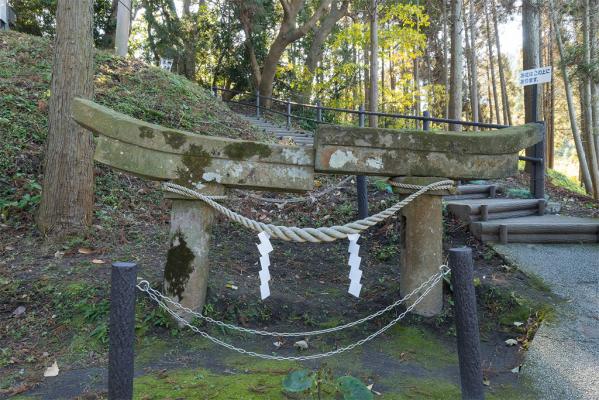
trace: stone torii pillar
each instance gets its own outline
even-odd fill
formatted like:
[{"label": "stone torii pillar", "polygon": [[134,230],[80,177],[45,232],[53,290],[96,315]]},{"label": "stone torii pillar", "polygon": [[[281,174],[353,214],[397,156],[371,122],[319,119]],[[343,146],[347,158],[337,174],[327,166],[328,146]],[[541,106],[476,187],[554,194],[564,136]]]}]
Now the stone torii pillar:
[{"label": "stone torii pillar", "polygon": [[[452,194],[447,190],[436,190],[420,196],[402,210],[400,216],[400,296],[405,296],[420,286],[422,282],[439,272],[439,268],[443,262],[443,233],[442,196]],[[426,317],[434,316],[441,312],[443,304],[442,282],[439,282],[419,304],[415,306],[413,312]],[[394,178],[392,182],[415,185],[425,186],[435,182],[445,180],[445,178],[428,178],[406,177],[404,178]],[[394,192],[407,195],[414,191],[395,187]],[[417,292],[406,304],[411,305],[421,294]]]},{"label": "stone torii pillar", "polygon": [[[211,232],[218,213],[211,207],[201,201],[180,197],[173,193],[166,192],[165,197],[172,200],[169,240],[169,245],[164,272],[164,282],[166,294],[185,307],[201,312],[205,304],[210,266],[209,250],[211,238]],[[207,195],[225,195],[225,186],[217,184],[210,184],[197,191]]]}]

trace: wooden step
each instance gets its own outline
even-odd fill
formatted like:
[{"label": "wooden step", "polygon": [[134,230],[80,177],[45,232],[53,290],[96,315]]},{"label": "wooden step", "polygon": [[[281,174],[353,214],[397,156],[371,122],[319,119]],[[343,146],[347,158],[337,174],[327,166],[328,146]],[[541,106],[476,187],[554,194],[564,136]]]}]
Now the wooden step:
[{"label": "wooden step", "polygon": [[534,216],[487,221],[481,221],[470,223],[470,229],[474,236],[484,242],[488,241],[504,243],[599,243],[599,218],[583,218],[553,215],[545,215],[543,216]]},{"label": "wooden step", "polygon": [[527,216],[532,215],[545,215],[546,201],[538,199],[487,199],[445,200],[448,212],[466,223],[478,221],[483,221]]},{"label": "wooden step", "polygon": [[456,195],[444,196],[444,199],[449,200],[479,199],[486,198],[493,198],[502,190],[500,186],[491,184],[487,185],[466,184],[458,186]]}]

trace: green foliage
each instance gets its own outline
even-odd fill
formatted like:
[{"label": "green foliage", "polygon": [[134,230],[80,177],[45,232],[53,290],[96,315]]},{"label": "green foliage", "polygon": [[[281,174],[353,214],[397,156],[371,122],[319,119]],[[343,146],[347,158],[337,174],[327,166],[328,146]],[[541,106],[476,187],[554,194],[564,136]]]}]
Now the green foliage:
[{"label": "green foliage", "polygon": [[337,381],[344,400],[368,400],[373,399],[373,393],[359,380],[351,376],[343,376],[345,377],[340,377]]},{"label": "green foliage", "polygon": [[584,195],[587,193],[582,186],[577,182],[569,178],[565,175],[557,171],[552,169],[548,169],[547,172],[550,182],[554,185],[568,190],[578,194]]},{"label": "green foliage", "polygon": [[[11,0],[11,5],[17,14],[16,31],[38,36],[54,36],[56,21],[56,12],[57,0]],[[111,47],[112,42],[108,37],[113,35],[116,27],[115,22],[112,18],[112,0],[94,0],[93,4],[94,6],[93,14],[94,18],[94,37],[96,44],[101,47]]]},{"label": "green foliage", "polygon": [[311,388],[314,382],[313,376],[311,372],[307,370],[297,370],[289,373],[284,379],[282,384],[284,389],[289,392],[296,393],[305,391]]}]

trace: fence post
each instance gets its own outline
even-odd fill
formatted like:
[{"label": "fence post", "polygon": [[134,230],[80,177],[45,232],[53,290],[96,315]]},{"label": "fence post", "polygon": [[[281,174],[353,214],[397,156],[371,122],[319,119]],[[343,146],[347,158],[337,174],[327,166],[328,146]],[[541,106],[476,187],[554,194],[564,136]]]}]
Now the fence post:
[{"label": "fence post", "polygon": [[[423,130],[425,131],[429,131],[430,129],[430,120],[426,119],[424,119],[423,122]],[[428,111],[424,111],[423,113],[423,117],[426,118],[430,118],[430,112]]]},{"label": "fence post", "polygon": [[483,378],[481,364],[479,328],[477,315],[476,298],[473,280],[473,267],[472,250],[467,247],[449,249],[449,265],[451,269],[451,277],[455,307],[455,321],[456,327],[462,400],[484,400]]},{"label": "fence post", "polygon": [[212,89],[214,97],[217,98],[218,96],[218,88],[215,86],[213,86]]},{"label": "fence post", "polygon": [[291,126],[291,104],[290,100],[287,100],[286,107],[287,105],[287,112],[286,114],[287,118],[287,122],[286,124],[287,130],[290,130]]},{"label": "fence post", "polygon": [[532,163],[531,180],[531,186],[530,191],[534,198],[539,199],[545,199],[545,151],[546,129],[545,123],[542,121],[537,122],[542,124],[543,139],[538,143],[533,146],[533,157],[538,159],[539,161]]},{"label": "fence post", "polygon": [[259,120],[260,117],[260,90],[256,91],[256,116]]},{"label": "fence post", "polygon": [[108,379],[108,399],[131,399],[133,394],[134,353],[135,333],[135,307],[137,268],[136,263],[120,262],[112,263],[111,276],[110,303],[109,332],[109,356]]},{"label": "fence post", "polygon": [[318,123],[321,123],[322,121],[322,111],[321,104],[320,100],[317,100],[316,103],[316,119]]},{"label": "fence post", "polygon": [[[360,219],[368,218],[368,200],[367,185],[367,181],[365,176],[359,175],[356,179],[358,203],[358,214]],[[365,110],[363,105],[359,105],[359,128],[365,128]]]}]

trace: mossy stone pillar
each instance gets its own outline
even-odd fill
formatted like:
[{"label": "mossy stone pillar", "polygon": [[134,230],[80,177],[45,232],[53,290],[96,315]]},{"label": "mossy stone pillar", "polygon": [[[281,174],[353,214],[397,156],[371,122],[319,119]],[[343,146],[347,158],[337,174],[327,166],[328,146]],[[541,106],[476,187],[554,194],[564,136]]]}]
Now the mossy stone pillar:
[{"label": "mossy stone pillar", "polygon": [[[209,250],[212,227],[216,218],[216,212],[209,206],[199,200],[184,199],[171,193],[167,196],[172,199],[171,219],[169,240],[170,246],[168,251],[164,274],[165,291],[167,295],[184,306],[196,311],[201,312],[205,303],[210,265]],[[223,185],[211,185],[201,189],[202,193],[210,195],[223,195],[225,190]],[[190,316],[185,315],[186,319],[191,320]]]},{"label": "mossy stone pillar", "polygon": [[[413,291],[433,275],[439,272],[439,268],[443,261],[443,235],[442,196],[448,194],[450,191],[435,191],[420,196],[404,208],[401,213],[400,254],[400,295],[404,296]],[[442,311],[443,301],[442,283],[438,283],[429,293],[412,311],[416,314],[427,317],[437,315]],[[444,179],[440,178],[394,178],[395,181],[423,186]],[[426,288],[425,288],[408,300],[408,305],[412,304]],[[397,192],[404,194],[412,193],[398,188]]]}]

